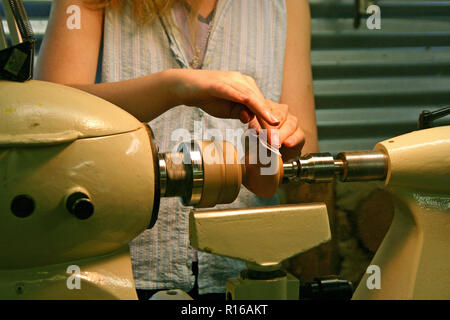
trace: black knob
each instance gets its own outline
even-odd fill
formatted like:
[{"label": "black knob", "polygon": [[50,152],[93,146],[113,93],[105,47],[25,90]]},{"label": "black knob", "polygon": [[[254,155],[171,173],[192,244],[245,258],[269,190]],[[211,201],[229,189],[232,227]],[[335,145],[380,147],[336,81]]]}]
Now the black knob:
[{"label": "black knob", "polygon": [[79,219],[81,220],[85,220],[89,218],[93,215],[94,211],[94,206],[93,204],[87,195],[81,192],[75,192],[68,197],[66,202],[66,206],[69,212]]},{"label": "black knob", "polygon": [[329,277],[319,278],[315,278],[313,282],[308,283],[301,285],[300,290],[300,299],[313,300],[350,300],[352,296],[353,292],[353,286],[351,282],[343,280],[331,276]]}]

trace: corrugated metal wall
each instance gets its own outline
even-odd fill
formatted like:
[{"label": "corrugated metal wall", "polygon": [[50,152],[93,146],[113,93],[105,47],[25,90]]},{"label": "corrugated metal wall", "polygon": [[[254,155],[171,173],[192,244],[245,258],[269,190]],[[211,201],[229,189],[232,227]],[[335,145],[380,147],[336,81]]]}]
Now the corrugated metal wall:
[{"label": "corrugated metal wall", "polygon": [[[312,59],[319,133],[320,150],[334,153],[345,150],[371,149],[376,142],[417,129],[418,116],[422,110],[428,109],[432,110],[450,104],[450,1],[428,1],[406,0],[374,1],[381,7],[381,30],[368,30],[363,17],[359,30],[353,28],[354,0],[310,0],[312,15]],[[25,1],[40,46],[49,13],[50,5],[49,1]]]},{"label": "corrugated metal wall", "polygon": [[425,109],[433,110],[446,105],[450,105],[450,1],[375,1],[381,10],[381,30],[369,30],[366,25],[366,19],[362,19],[358,30],[353,29],[354,0],[310,0],[312,15],[312,59],[320,144],[321,151],[337,152],[345,150],[370,149],[379,141],[417,129],[418,115]]}]

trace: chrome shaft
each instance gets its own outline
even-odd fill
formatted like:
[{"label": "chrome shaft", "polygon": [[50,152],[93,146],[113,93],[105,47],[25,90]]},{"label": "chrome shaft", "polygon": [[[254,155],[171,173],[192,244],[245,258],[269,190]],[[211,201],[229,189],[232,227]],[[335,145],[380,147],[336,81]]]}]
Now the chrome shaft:
[{"label": "chrome shaft", "polygon": [[295,160],[283,164],[284,172],[283,179],[283,183],[287,183],[295,181],[301,181],[311,183],[324,183],[331,182],[337,175],[343,181],[357,181],[382,180],[386,179],[388,162],[387,157],[383,152],[377,151],[350,151],[339,153],[335,160],[330,153],[320,153],[310,154]]}]

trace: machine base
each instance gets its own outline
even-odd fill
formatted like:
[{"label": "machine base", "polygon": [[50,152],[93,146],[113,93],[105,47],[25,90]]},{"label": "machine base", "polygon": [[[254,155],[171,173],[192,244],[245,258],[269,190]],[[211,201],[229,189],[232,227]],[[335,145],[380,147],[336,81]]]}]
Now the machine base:
[{"label": "machine base", "polygon": [[25,269],[0,270],[0,299],[49,300],[68,300],[81,299],[110,300],[115,299],[136,300],[137,296],[134,284],[129,249],[128,245],[115,252],[104,256],[68,262],[61,264]]}]

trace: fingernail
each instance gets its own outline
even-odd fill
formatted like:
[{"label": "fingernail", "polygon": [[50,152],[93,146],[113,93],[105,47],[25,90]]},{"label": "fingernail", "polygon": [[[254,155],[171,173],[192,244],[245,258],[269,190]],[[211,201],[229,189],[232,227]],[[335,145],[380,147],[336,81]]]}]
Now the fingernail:
[{"label": "fingernail", "polygon": [[272,130],[271,133],[271,145],[275,147],[276,148],[280,148],[279,137],[279,135],[278,130]]},{"label": "fingernail", "polygon": [[270,114],[270,118],[272,122],[272,123],[277,124],[281,123],[279,122],[281,121],[272,114]]}]

